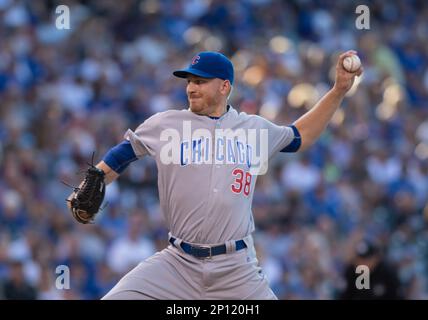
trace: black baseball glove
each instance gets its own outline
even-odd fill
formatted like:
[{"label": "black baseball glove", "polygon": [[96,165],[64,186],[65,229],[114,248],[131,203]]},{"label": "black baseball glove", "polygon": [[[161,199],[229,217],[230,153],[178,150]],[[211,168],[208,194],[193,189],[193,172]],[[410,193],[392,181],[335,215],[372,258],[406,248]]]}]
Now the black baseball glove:
[{"label": "black baseball glove", "polygon": [[101,170],[92,165],[86,171],[84,180],[80,187],[75,188],[73,193],[69,199],[66,200],[70,202],[69,207],[74,218],[80,223],[85,224],[92,223],[96,215],[99,211],[105,195],[105,190],[106,186],[104,181],[105,173]]}]

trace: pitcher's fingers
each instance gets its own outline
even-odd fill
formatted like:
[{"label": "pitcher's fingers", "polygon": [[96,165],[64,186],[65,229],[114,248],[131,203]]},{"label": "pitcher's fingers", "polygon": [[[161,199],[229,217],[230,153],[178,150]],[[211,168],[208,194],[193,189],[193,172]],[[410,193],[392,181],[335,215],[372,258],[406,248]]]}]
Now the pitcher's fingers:
[{"label": "pitcher's fingers", "polygon": [[357,55],[357,51],[353,50],[349,50],[345,52],[341,54],[340,54],[338,63],[343,63],[343,60],[347,57],[354,55]]}]

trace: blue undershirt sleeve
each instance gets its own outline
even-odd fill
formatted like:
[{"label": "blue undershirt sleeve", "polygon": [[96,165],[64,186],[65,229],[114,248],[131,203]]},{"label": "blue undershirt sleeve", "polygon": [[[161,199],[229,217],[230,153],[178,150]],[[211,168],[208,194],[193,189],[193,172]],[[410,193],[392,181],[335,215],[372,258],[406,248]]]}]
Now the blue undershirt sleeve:
[{"label": "blue undershirt sleeve", "polygon": [[298,151],[301,145],[301,137],[299,132],[297,128],[293,125],[289,126],[293,129],[294,135],[295,136],[291,143],[281,150],[280,152],[285,152],[290,153]]},{"label": "blue undershirt sleeve", "polygon": [[119,174],[123,172],[128,166],[132,162],[138,159],[132,147],[130,142],[128,140],[124,140],[124,141],[114,147],[107,152],[103,159],[104,162],[113,170]]}]

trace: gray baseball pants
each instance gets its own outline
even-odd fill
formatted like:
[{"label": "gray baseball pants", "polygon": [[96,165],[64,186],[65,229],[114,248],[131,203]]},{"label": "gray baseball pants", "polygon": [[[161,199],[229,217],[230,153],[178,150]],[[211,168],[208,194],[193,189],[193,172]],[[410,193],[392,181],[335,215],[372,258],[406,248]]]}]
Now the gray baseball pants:
[{"label": "gray baseball pants", "polygon": [[168,300],[257,300],[278,299],[270,288],[267,280],[259,266],[251,236],[244,239],[247,248],[207,258],[198,258],[184,252],[179,245],[176,247],[171,245],[140,263],[120,280],[102,299],[125,300],[151,299]]}]

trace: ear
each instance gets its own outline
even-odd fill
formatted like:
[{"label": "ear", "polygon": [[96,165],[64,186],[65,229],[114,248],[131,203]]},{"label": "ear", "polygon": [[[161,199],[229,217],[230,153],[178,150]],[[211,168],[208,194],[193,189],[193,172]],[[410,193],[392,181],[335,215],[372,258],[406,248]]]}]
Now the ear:
[{"label": "ear", "polygon": [[225,95],[227,96],[229,93],[231,89],[231,85],[229,80],[224,80],[221,86],[221,92]]}]

